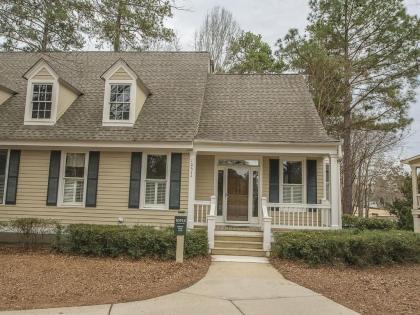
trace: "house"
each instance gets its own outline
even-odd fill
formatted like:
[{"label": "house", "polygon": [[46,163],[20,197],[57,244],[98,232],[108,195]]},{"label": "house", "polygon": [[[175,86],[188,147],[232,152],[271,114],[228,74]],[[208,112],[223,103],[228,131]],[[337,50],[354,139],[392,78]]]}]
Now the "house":
[{"label": "house", "polygon": [[412,211],[414,227],[414,232],[420,233],[420,155],[417,155],[410,158],[403,160],[402,163],[409,165],[411,169],[412,179],[413,201],[413,207]]},{"label": "house", "polygon": [[56,52],[47,54],[31,53],[0,53],[0,221],[22,217],[55,218],[63,223],[142,224],[161,226],[172,225],[178,210],[187,211],[189,228],[208,226],[210,248],[215,248],[215,238],[227,229],[254,230],[256,240],[264,240],[264,250],[269,250],[272,229],[336,229],[341,228],[339,162],[339,141],[328,136],[316,111],[303,75],[229,75],[212,73],[209,55],[203,52]]}]

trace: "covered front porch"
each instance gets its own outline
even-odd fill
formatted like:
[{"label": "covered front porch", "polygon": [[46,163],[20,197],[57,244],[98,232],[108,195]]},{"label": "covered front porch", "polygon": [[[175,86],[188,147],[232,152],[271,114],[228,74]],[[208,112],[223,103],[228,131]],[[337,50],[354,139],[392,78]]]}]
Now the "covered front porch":
[{"label": "covered front porch", "polygon": [[272,230],[303,229],[337,229],[341,227],[339,170],[337,146],[315,146],[304,148],[291,148],[287,151],[281,147],[264,150],[240,147],[235,150],[243,152],[234,152],[233,148],[224,148],[213,151],[208,147],[190,153],[188,222],[189,228],[208,227],[210,249],[214,244],[214,230],[240,230],[261,231],[264,236],[264,250],[270,249]]}]

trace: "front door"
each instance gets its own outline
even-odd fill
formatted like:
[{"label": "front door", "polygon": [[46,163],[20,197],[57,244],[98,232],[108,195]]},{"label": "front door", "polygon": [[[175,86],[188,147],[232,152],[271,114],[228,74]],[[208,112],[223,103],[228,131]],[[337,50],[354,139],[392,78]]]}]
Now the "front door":
[{"label": "front door", "polygon": [[227,171],[227,221],[248,221],[249,209],[249,185],[250,187],[249,174],[250,172],[248,168],[228,168]]}]

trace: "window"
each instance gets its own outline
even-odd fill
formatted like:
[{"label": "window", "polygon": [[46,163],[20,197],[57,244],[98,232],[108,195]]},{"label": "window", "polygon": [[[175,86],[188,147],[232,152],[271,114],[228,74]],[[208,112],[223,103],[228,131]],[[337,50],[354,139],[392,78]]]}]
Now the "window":
[{"label": "window", "polygon": [[51,119],[52,101],[52,92],[53,84],[44,84],[39,83],[33,84],[32,93],[32,101],[31,119]]},{"label": "window", "polygon": [[303,203],[303,197],[303,165],[302,161],[283,161],[283,171],[282,176],[283,180],[282,187],[282,195],[284,203]]},{"label": "window", "polygon": [[326,164],[325,165],[325,185],[326,193],[325,191],[326,200],[330,201],[330,164],[328,163]]},{"label": "window", "polygon": [[218,170],[217,187],[217,214],[218,216],[222,216],[223,214],[223,210],[224,190],[224,171],[222,170]]},{"label": "window", "polygon": [[7,160],[8,155],[8,151],[6,150],[0,150],[0,204],[3,204],[4,202],[5,191],[6,183]]},{"label": "window", "polygon": [[416,168],[417,184],[417,194],[420,194],[420,167],[418,167]]},{"label": "window", "polygon": [[167,155],[158,155],[150,154],[152,155],[147,155],[146,166],[145,184],[144,199],[144,203],[146,207],[166,207],[167,203],[168,173],[168,160]]},{"label": "window", "polygon": [[109,113],[109,119],[114,121],[129,120],[130,118],[130,101],[131,103],[130,94],[130,88],[131,90],[130,84],[111,84],[110,89],[110,102],[109,104],[110,108]]},{"label": "window", "polygon": [[253,182],[252,184],[253,189],[252,202],[252,216],[254,217],[258,217],[258,204],[259,206],[258,199],[258,186],[259,180],[258,171],[254,171],[252,172],[253,176],[252,178]]},{"label": "window", "polygon": [[84,200],[85,183],[86,167],[86,153],[67,153],[65,156],[65,161],[63,179],[63,199],[62,197],[63,204],[74,204],[78,205],[83,204]]}]

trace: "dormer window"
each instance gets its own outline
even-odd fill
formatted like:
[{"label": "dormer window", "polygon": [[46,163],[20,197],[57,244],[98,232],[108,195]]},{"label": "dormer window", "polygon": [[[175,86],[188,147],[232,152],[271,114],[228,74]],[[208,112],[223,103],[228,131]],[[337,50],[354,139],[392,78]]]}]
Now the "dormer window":
[{"label": "dormer window", "polygon": [[82,93],[77,89],[57,74],[57,72],[42,58],[23,75],[28,80],[24,122],[25,125],[54,125],[57,121],[65,112],[68,108]]},{"label": "dormer window", "polygon": [[53,84],[49,83],[44,84],[33,84],[32,95],[32,113],[31,115],[32,119],[51,119],[52,101],[52,96]]},{"label": "dormer window", "polygon": [[105,82],[104,98],[103,119],[102,125],[105,126],[128,127],[132,127],[136,120],[146,99],[150,93],[146,87],[135,72],[130,68],[126,62],[120,59],[113,64],[101,77]]},{"label": "dormer window", "polygon": [[110,120],[121,121],[129,121],[130,117],[130,113],[131,101],[130,95],[131,85],[129,84],[111,84],[110,89],[110,98],[109,107],[110,105],[109,118]]}]

